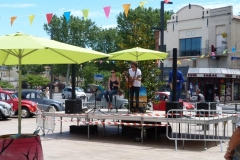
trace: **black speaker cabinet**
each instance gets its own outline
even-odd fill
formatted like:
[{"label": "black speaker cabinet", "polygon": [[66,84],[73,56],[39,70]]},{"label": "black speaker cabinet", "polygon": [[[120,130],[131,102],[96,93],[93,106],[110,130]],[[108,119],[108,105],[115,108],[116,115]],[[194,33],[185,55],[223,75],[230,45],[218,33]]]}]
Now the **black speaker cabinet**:
[{"label": "black speaker cabinet", "polygon": [[80,99],[68,99],[70,100],[65,100],[65,113],[81,113],[82,111],[82,100]]},{"label": "black speaker cabinet", "polygon": [[206,110],[204,111],[197,111],[197,116],[206,116],[204,117],[209,116],[213,116],[211,115],[216,114],[216,111],[212,111],[212,110],[216,110],[216,104],[218,103],[214,102],[200,102],[202,103],[197,103],[197,110]]},{"label": "black speaker cabinet", "polygon": [[167,117],[168,116],[168,118],[181,118],[183,114],[181,111],[175,111],[171,112],[171,111],[168,113],[173,114],[175,115],[168,115],[167,114],[169,110],[177,109],[181,109],[182,111],[183,107],[183,102],[167,102],[166,105],[166,113],[165,111]]}]

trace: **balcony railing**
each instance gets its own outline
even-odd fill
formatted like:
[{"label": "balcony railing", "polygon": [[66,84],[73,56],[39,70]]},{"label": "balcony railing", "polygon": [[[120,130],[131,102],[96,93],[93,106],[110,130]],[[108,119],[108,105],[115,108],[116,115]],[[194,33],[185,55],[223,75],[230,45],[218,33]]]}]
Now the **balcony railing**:
[{"label": "balcony railing", "polygon": [[[179,57],[188,57],[203,56],[201,55],[208,56],[226,56],[228,55],[228,51],[227,47],[223,46],[225,47],[220,47],[214,48],[217,50],[213,53],[215,54],[212,54],[211,47],[207,48],[195,49],[197,50],[182,51],[178,50],[178,53],[177,53]],[[171,58],[173,57],[173,51],[167,51],[167,53],[169,53],[168,57]]]}]

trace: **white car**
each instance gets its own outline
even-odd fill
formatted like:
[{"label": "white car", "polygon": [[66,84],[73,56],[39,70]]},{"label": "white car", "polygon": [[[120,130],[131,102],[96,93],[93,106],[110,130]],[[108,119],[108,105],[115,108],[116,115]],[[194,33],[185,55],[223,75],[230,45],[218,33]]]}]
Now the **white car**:
[{"label": "white car", "polygon": [[[62,93],[62,97],[63,99],[67,98],[71,98],[72,96],[72,87],[67,87],[63,89]],[[86,95],[83,89],[79,87],[75,87],[75,90],[76,98],[81,98],[85,99],[86,97]]]},{"label": "white car", "polygon": [[5,119],[9,118],[9,117],[14,115],[15,112],[12,110],[12,106],[9,104],[5,102],[0,101],[0,119]]}]

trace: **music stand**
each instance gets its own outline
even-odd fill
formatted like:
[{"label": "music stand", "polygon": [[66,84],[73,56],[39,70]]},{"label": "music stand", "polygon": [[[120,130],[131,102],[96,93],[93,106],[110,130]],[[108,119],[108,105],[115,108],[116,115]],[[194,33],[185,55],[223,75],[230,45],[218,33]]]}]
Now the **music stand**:
[{"label": "music stand", "polygon": [[104,114],[106,114],[99,109],[101,108],[97,108],[96,105],[97,92],[99,89],[99,85],[93,84],[88,85],[90,86],[90,87],[93,91],[95,95],[95,101],[94,108],[90,110],[87,114],[93,111],[93,113],[97,110],[98,111]]}]

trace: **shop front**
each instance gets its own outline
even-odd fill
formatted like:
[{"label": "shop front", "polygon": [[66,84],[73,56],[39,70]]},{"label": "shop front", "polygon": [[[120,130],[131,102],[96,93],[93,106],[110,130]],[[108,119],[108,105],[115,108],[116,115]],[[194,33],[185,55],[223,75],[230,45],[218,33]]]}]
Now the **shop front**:
[{"label": "shop front", "polygon": [[191,92],[192,96],[197,94],[195,90],[199,88],[204,96],[206,101],[211,102],[215,100],[217,98],[222,102],[226,102],[231,101],[240,100],[240,95],[239,97],[240,89],[240,70],[236,69],[216,68],[189,68],[187,76],[188,78],[188,86]]}]

